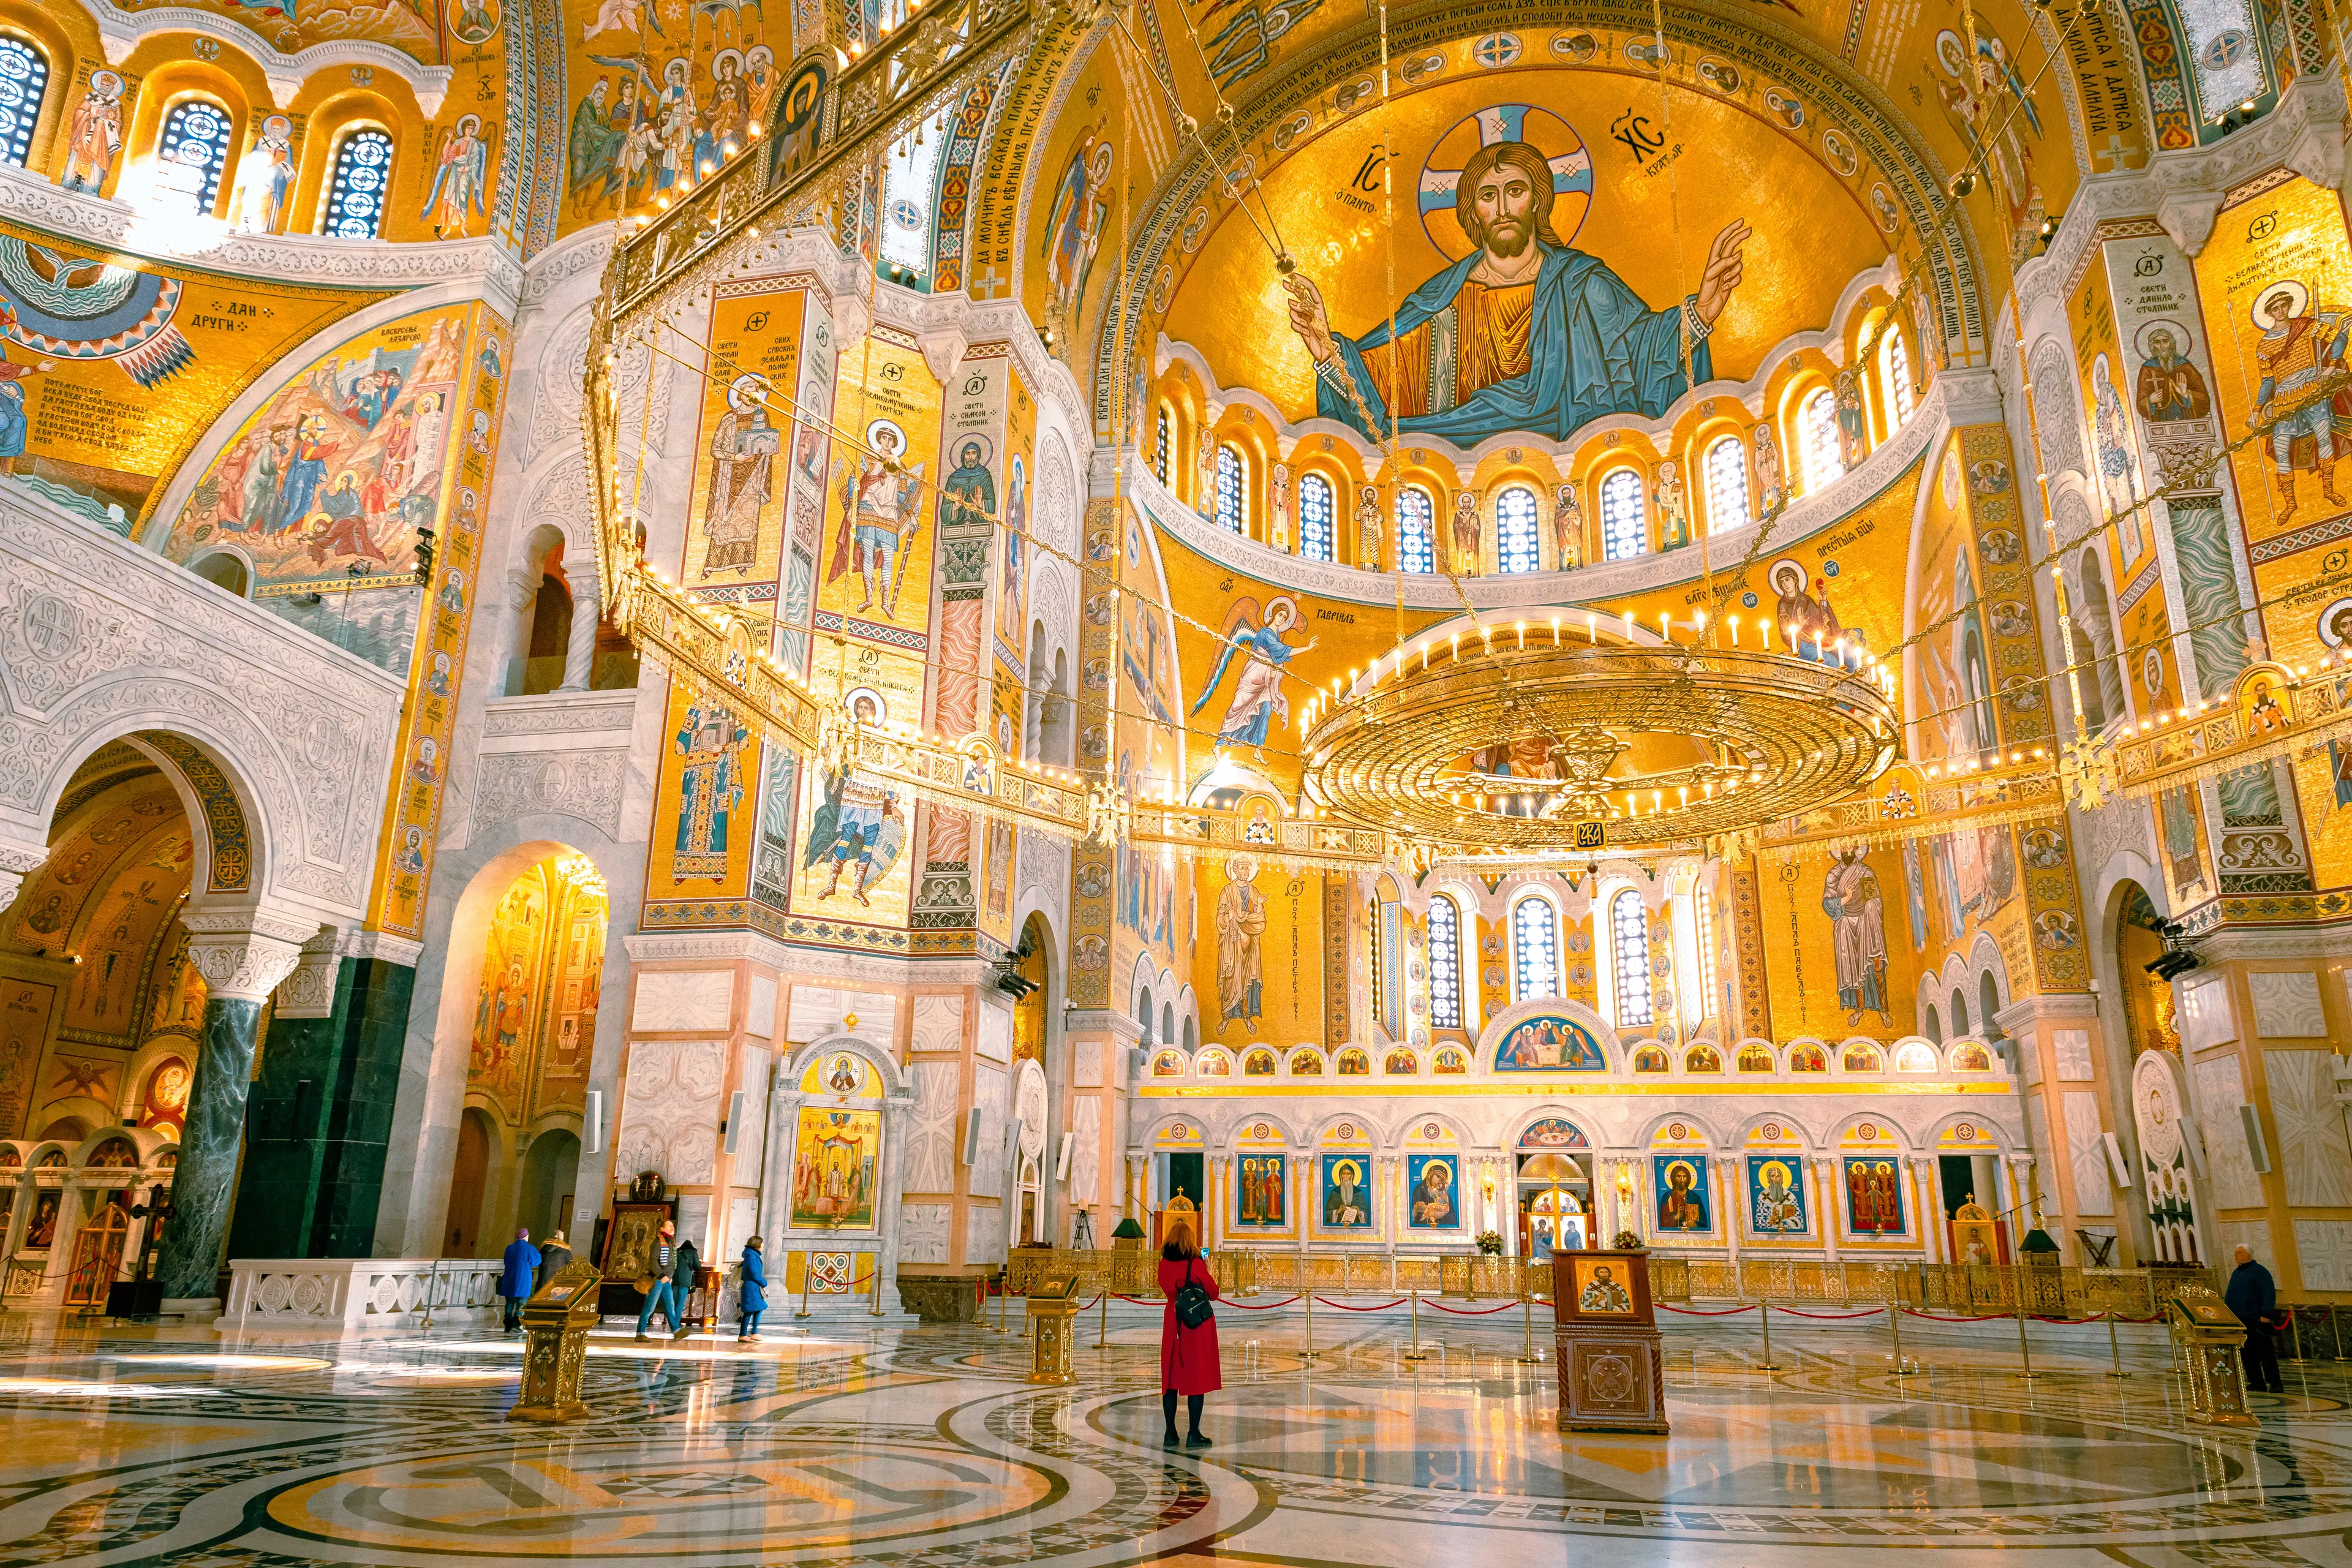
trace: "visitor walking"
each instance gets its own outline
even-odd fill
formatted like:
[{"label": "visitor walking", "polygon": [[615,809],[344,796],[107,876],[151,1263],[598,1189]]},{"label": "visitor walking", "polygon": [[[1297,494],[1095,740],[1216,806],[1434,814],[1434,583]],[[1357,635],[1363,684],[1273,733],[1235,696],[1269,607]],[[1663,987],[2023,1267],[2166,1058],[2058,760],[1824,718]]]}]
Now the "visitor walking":
[{"label": "visitor walking", "polygon": [[519,1229],[515,1239],[504,1250],[499,1290],[502,1300],[502,1327],[508,1333],[520,1332],[521,1307],[535,1289],[535,1272],[541,1261],[541,1253],[530,1244],[528,1228]]},{"label": "visitor walking", "polygon": [[652,1316],[658,1310],[663,1313],[666,1324],[682,1335],[683,1298],[673,1300],[671,1280],[678,1251],[671,1244],[676,1232],[674,1223],[667,1220],[660,1225],[656,1240],[647,1258],[644,1301],[641,1307],[635,1339],[643,1342],[649,1338],[646,1331]]},{"label": "visitor walking", "polygon": [[563,1231],[559,1230],[551,1234],[541,1251],[541,1263],[537,1275],[537,1283],[542,1286],[571,1263],[573,1256]]},{"label": "visitor walking", "polygon": [[[698,1250],[690,1238],[677,1244],[670,1279],[672,1304],[671,1316],[676,1324],[672,1338],[680,1341],[688,1336],[691,1325],[687,1314],[687,1304],[697,1283],[698,1266]],[[717,1315],[714,1304],[712,1315]]]},{"label": "visitor walking", "polygon": [[[1222,1298],[1213,1274],[1186,1235],[1180,1235],[1164,1246],[1157,1279],[1169,1302],[1164,1311],[1161,1353],[1162,1407],[1166,1424],[1163,1443],[1169,1447],[1211,1447],[1200,1426],[1204,1396],[1222,1388],[1219,1348],[1212,1302]],[[1175,1421],[1178,1395],[1186,1397],[1190,1434],[1180,1439]]]},{"label": "visitor walking", "polygon": [[2242,1358],[2248,1392],[2283,1393],[2274,1334],[2283,1321],[2277,1311],[2275,1283],[2271,1272],[2252,1258],[2250,1248],[2242,1245],[2235,1248],[2235,1267],[2226,1288],[2225,1302],[2246,1329]]},{"label": "visitor walking", "polygon": [[758,1339],[759,1321],[764,1310],[765,1278],[761,1239],[755,1235],[746,1242],[740,1263],[740,1278],[739,1285],[739,1343],[747,1343]]}]

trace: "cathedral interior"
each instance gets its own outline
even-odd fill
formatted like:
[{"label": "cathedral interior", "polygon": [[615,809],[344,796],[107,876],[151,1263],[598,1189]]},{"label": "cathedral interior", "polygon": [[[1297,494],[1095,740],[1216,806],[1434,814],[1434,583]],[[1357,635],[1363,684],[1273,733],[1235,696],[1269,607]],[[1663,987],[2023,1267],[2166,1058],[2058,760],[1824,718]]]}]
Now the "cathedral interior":
[{"label": "cathedral interior", "polygon": [[2326,0],[0,0],[0,1404],[27,1444],[0,1458],[0,1549],[14,1563],[1790,1563],[1822,1547],[2138,1565],[2352,1563],[2352,17]]}]

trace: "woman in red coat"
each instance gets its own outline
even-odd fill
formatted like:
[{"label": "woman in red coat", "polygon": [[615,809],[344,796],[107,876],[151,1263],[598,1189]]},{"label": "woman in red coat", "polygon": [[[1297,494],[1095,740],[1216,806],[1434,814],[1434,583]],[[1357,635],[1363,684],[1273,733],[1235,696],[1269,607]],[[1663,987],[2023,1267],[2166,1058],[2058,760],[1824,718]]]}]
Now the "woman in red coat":
[{"label": "woman in red coat", "polygon": [[[1164,1246],[1157,1279],[1168,1303],[1164,1310],[1161,1360],[1162,1405],[1167,1426],[1162,1442],[1169,1447],[1207,1447],[1211,1445],[1199,1427],[1204,1396],[1222,1388],[1219,1349],[1213,1316],[1196,1328],[1184,1328],[1178,1317],[1174,1298],[1189,1279],[1204,1289],[1213,1300],[1222,1297],[1212,1269],[1190,1243],[1190,1237],[1181,1234]],[[1178,1394],[1186,1396],[1191,1434],[1180,1440],[1175,1422]]]}]

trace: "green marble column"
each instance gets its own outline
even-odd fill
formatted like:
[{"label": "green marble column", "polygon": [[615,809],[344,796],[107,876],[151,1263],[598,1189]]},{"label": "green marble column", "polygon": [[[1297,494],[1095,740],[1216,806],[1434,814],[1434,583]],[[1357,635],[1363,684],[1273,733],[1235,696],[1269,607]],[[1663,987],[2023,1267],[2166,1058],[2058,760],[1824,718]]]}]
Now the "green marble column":
[{"label": "green marble column", "polygon": [[261,1001],[215,995],[207,1000],[171,1197],[173,1205],[159,1252],[156,1275],[166,1302],[215,1300],[222,1244],[244,1131],[246,1106],[256,1047]]}]

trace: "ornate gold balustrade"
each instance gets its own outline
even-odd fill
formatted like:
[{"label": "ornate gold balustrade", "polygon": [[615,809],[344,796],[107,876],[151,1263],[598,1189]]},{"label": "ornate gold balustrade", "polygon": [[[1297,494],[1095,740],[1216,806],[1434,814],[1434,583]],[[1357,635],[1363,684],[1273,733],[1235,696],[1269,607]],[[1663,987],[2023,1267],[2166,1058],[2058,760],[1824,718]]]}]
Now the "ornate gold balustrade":
[{"label": "ornate gold balustrade", "polygon": [[[1654,1253],[1645,1259],[1656,1301],[1741,1301],[1795,1307],[1862,1308],[1895,1304],[1917,1311],[1961,1317],[2012,1316],[2022,1307],[2028,1316],[2081,1320],[2110,1312],[2123,1320],[2158,1319],[2168,1300],[2186,1288],[2215,1286],[2214,1275],[2196,1269],[2138,1269],[1805,1260],[1697,1258]],[[1475,1254],[1408,1255],[1225,1249],[1205,1258],[1222,1290],[1233,1295],[1294,1294],[1310,1287],[1319,1294],[1430,1295],[1465,1300],[1551,1300],[1549,1265]],[[1091,1297],[1108,1285],[1117,1294],[1157,1300],[1156,1252],[1022,1249],[1007,1264],[1008,1289],[1020,1296],[1045,1274],[1076,1274],[1081,1295]]]}]

